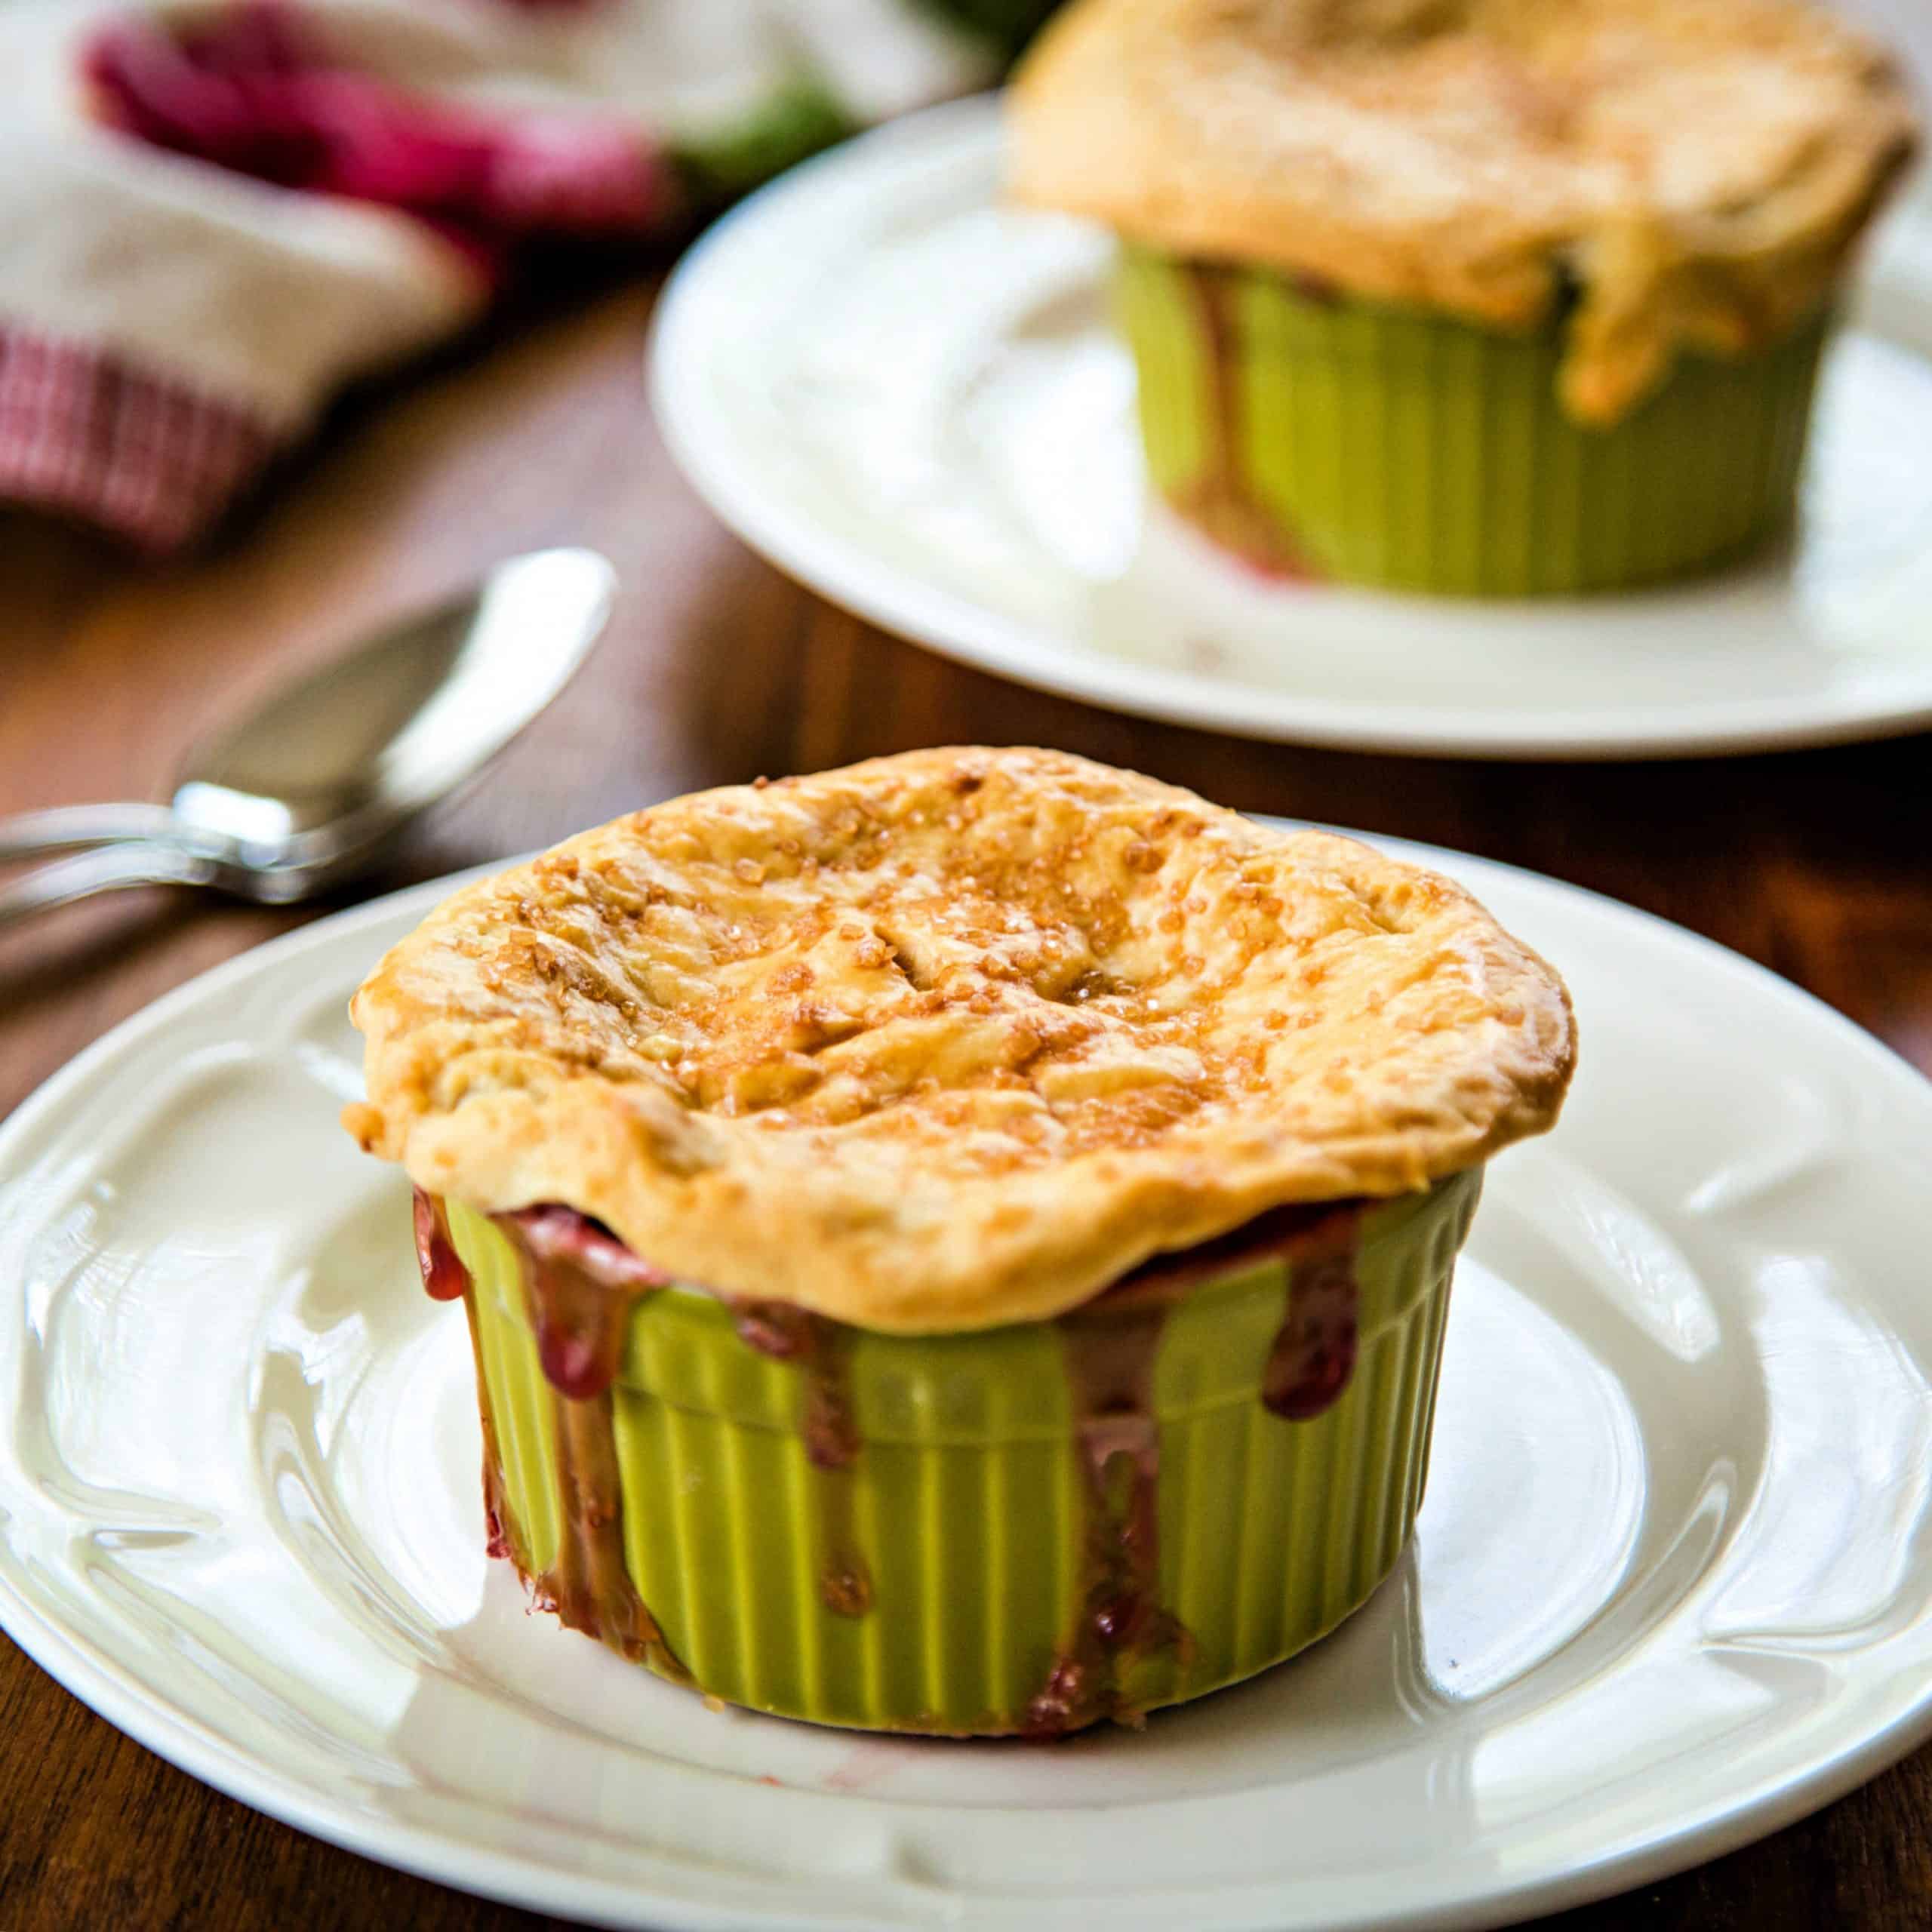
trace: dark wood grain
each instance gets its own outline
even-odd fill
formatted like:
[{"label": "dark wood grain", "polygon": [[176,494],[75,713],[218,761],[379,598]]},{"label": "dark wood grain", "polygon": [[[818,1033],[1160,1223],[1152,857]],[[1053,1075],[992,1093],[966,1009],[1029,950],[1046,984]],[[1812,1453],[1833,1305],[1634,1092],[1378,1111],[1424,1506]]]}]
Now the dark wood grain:
[{"label": "dark wood grain", "polygon": [[[889,639],[792,585],[724,533],[676,475],[646,416],[638,371],[652,291],[640,285],[454,358],[426,380],[352,404],[208,555],[163,570],[137,567],[83,534],[0,518],[0,808],[164,793],[176,759],[208,723],[369,620],[447,589],[503,552],[559,540],[594,543],[618,561],[626,586],[609,640],[574,687],[480,789],[426,820],[371,891],[531,846],[674,791],[952,740],[1047,743],[1143,768],[1238,805],[1431,840],[1550,872],[1676,919],[1770,964],[1932,1070],[1932,740],[1746,760],[1614,766],[1513,765],[1361,757],[1240,743],[1110,715],[998,683]],[[0,1923],[14,1932],[84,1927],[500,1928],[543,1921],[390,1872],[278,1825],[204,1788],[123,1738],[0,1643]],[[1932,1923],[1932,1753],[1763,1844],[1665,1884],[1550,1921],[1573,1932],[1632,1927],[1881,1932]],[[0,1113],[83,1045],[168,986],[303,917],[156,893],[75,909],[0,946]]]}]

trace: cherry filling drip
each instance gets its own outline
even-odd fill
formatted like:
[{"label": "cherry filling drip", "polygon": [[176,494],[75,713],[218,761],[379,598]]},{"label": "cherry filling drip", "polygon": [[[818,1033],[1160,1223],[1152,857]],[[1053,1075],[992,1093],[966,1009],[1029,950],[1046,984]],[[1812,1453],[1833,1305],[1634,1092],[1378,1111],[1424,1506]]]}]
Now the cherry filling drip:
[{"label": "cherry filling drip", "polygon": [[863,1617],[872,1606],[874,1583],[855,1532],[854,1468],[863,1447],[851,1402],[848,1354],[852,1334],[842,1325],[782,1303],[734,1303],[737,1332],[746,1345],[774,1359],[796,1365],[801,1377],[798,1427],[805,1454],[817,1475],[814,1484],[820,1512],[820,1598],[835,1614]]},{"label": "cherry filling drip", "polygon": [[537,1600],[555,1611],[564,1624],[596,1636],[609,1647],[683,1682],[691,1681],[632,1582],[623,1546],[622,1479],[617,1456],[611,1401],[608,1389],[592,1398],[558,1400],[556,1454],[559,1493],[565,1506],[556,1562],[549,1572],[529,1577]]},{"label": "cherry filling drip", "polygon": [[1211,377],[1202,466],[1195,478],[1172,499],[1175,509],[1241,562],[1266,577],[1294,581],[1313,581],[1319,575],[1282,532],[1278,513],[1262,501],[1247,472],[1238,305],[1241,291],[1237,273],[1214,266],[1198,264],[1188,271]]},{"label": "cherry filling drip", "polygon": [[452,1244],[442,1204],[418,1188],[413,1195],[414,1236],[420,1268],[426,1292],[435,1300],[448,1301],[460,1299],[468,1286],[469,1275]]},{"label": "cherry filling drip", "polygon": [[573,1401],[592,1400],[606,1394],[615,1378],[632,1308],[641,1295],[669,1285],[670,1277],[643,1261],[601,1225],[568,1208],[544,1205],[497,1218],[522,1254],[528,1301],[544,1375],[559,1394]]},{"label": "cherry filling drip", "polygon": [[1194,1649],[1192,1635],[1160,1604],[1158,1502],[1159,1433],[1152,1410],[1152,1378],[1169,1305],[1166,1299],[1148,1296],[1125,1305],[1076,1311],[1059,1321],[1075,1414],[1086,1506],[1082,1594],[1072,1633],[1026,1712],[1021,1729],[1029,1737],[1055,1737],[1109,1716],[1133,1722],[1137,1715],[1128,1671],[1138,1660],[1168,1653],[1185,1664]]},{"label": "cherry filling drip", "polygon": [[1343,1252],[1312,1256],[1294,1265],[1284,1317],[1264,1371],[1262,1400],[1271,1412],[1292,1422],[1312,1420],[1338,1401],[1351,1378],[1358,1353],[1358,1294],[1352,1246]]},{"label": "cherry filling drip", "polygon": [[486,1524],[486,1554],[493,1559],[510,1559],[514,1554],[506,1529],[500,1457],[496,1449],[493,1422],[486,1426],[484,1484]]},{"label": "cherry filling drip", "polygon": [[1266,1211],[1224,1235],[1173,1253],[1157,1254],[1105,1290],[1103,1300],[1110,1303],[1131,1294],[1169,1297],[1275,1258],[1292,1263],[1318,1251],[1352,1252],[1353,1232],[1360,1211],[1359,1203],[1293,1204]]},{"label": "cherry filling drip", "polygon": [[[617,1459],[611,1390],[628,1316],[637,1300],[667,1281],[598,1224],[566,1208],[544,1208],[494,1217],[516,1253],[543,1373],[553,1389],[558,1534],[556,1558],[548,1569],[538,1569],[520,1547],[507,1497],[473,1297],[469,1309],[484,1438],[483,1484],[490,1554],[514,1561],[539,1605],[553,1609],[562,1622],[681,1682],[691,1681],[635,1588],[623,1549],[622,1478]],[[418,1192],[414,1218],[426,1289],[441,1300],[463,1294],[470,1279],[450,1241],[441,1204]]]},{"label": "cherry filling drip", "polygon": [[1074,1629],[1027,1710],[1022,1729],[1029,1737],[1054,1737],[1105,1718],[1137,1721],[1133,1669],[1165,1654],[1184,1668],[1194,1651],[1194,1638],[1159,1600],[1158,1529],[1159,1427],[1152,1407],[1152,1382],[1165,1317],[1183,1293],[1204,1282],[1277,1257],[1287,1264],[1283,1322],[1264,1368],[1261,1399],[1271,1412],[1291,1421],[1309,1420],[1326,1411],[1346,1389],[1357,1353],[1357,1292],[1354,1269],[1361,1209],[1356,1203],[1277,1209],[1219,1238],[1172,1256],[1157,1257],[1093,1302],[1059,1320],[1083,1465],[1087,1515],[1082,1592]]}]

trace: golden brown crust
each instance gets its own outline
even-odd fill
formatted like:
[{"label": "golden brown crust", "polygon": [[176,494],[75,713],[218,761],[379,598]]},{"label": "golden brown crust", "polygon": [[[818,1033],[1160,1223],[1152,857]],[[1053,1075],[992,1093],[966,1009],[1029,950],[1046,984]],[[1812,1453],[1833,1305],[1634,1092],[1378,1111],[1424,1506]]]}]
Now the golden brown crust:
[{"label": "golden brown crust", "polygon": [[1503,326],[1531,326],[1550,315],[1568,279],[1581,287],[1561,383],[1566,406],[1583,420],[1614,420],[1657,383],[1683,346],[1737,353],[1771,342],[1827,300],[1849,250],[1916,138],[1911,103],[1892,63],[1853,29],[1795,0],[1075,0],[1043,35],[1013,89],[1011,187],[1022,200],[1101,220],[1136,241],[1183,255],[1276,266],[1371,298],[1430,304]]},{"label": "golden brown crust", "polygon": [[1553,1121],[1574,1061],[1573,1022],[1561,980],[1456,886],[1335,835],[1268,829],[1155,781],[1048,751],[957,749],[918,752],[779,783],[699,793],[623,818],[454,896],[389,954],[355,995],[371,1101],[344,1118],[368,1149],[402,1163],[417,1185],[491,1212],[558,1201],[604,1221],[640,1254],[681,1278],[885,1331],[944,1332],[1051,1315],[1077,1304],[1153,1253],[1194,1244],[1279,1204],[1415,1189]]}]

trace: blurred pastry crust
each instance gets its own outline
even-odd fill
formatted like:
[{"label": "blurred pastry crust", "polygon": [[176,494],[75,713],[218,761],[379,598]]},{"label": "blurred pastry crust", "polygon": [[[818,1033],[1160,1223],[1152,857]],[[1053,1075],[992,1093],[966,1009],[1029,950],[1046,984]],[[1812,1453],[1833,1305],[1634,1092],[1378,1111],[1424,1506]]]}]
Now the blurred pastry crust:
[{"label": "blurred pastry crust", "polygon": [[1915,149],[1917,124],[1905,86],[1887,55],[1852,28],[1798,0],[1074,0],[1035,46],[1011,92],[1011,189],[1022,202],[1097,219],[1137,242],[1186,257],[1274,266],[1367,298],[1437,306],[1501,328],[1534,328],[1577,291],[1560,385],[1565,406],[1581,420],[1614,421],[1661,380],[1683,347],[1740,354],[1772,342],[1826,301],[1884,189]]},{"label": "blurred pastry crust", "polygon": [[389,952],[355,996],[352,1017],[366,1036],[368,1102],[344,1115],[365,1149],[402,1164],[418,1186],[492,1213],[558,1201],[602,1222],[639,1255],[680,1279],[889,1331],[958,1331],[1064,1312],[1157,1252],[1192,1246],[1280,1204],[1417,1190],[1552,1124],[1575,1054],[1571,1006],[1558,977],[1455,884],[1342,837],[1262,826],[1155,780],[1045,750],[924,751],[805,777],[692,795],[620,820],[456,894]]}]

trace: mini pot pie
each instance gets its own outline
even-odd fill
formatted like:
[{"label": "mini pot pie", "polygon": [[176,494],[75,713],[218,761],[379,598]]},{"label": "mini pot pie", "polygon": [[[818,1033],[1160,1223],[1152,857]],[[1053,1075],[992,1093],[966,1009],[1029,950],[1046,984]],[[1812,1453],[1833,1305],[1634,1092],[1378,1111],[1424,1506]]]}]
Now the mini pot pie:
[{"label": "mini pot pie", "polygon": [[1706,568],[1749,549],[1791,516],[1820,348],[1851,248],[1915,140],[1909,100],[1890,60],[1849,26],[1795,0],[1075,0],[1035,46],[1011,96],[1011,187],[1024,202],[1097,219],[1123,237],[1118,309],[1140,371],[1140,414],[1152,484],[1173,508],[1220,543],[1266,568],[1431,592],[1512,595],[1603,590]]},{"label": "mini pot pie", "polygon": [[1451,1275],[1490,1155],[1554,1121],[1574,1057],[1570,1006],[1557,975],[1451,883],[1332,835],[1266,829],[1150,780],[1047,751],[921,752],[804,778],[694,795],[625,817],[453,897],[387,955],[355,995],[370,1094],[345,1124],[415,1183],[418,1247],[429,1293],[465,1301],[475,1346],[491,1543],[566,1623],[719,1699],[827,1724],[946,1734],[1056,1734],[1202,1694],[1280,1661],[1356,1608],[1395,1563],[1420,1503]]}]

